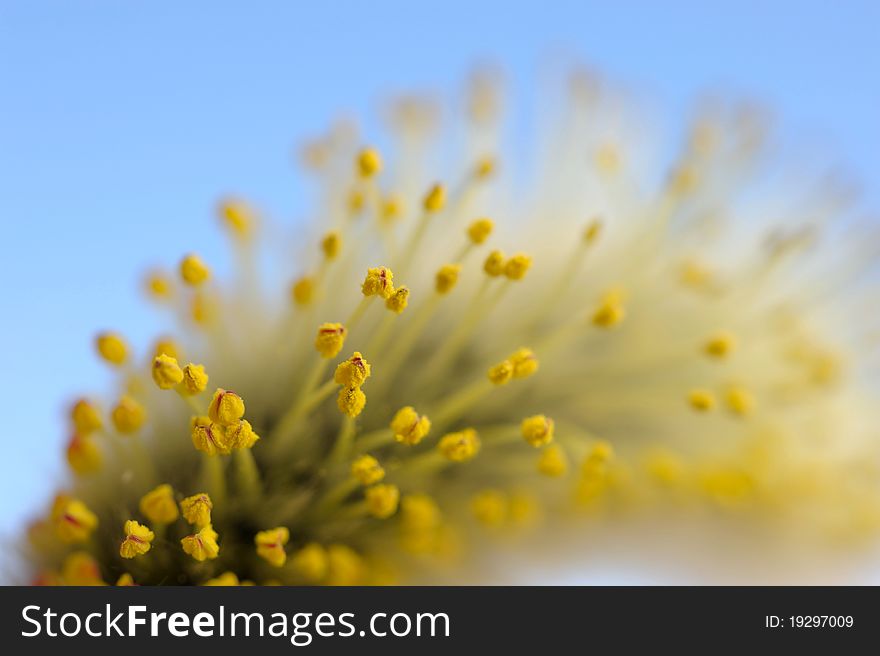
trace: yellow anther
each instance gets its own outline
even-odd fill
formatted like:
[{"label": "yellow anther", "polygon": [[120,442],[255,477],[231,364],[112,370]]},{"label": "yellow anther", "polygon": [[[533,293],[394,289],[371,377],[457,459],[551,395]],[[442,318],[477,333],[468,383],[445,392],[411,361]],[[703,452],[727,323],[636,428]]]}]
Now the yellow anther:
[{"label": "yellow anther", "polygon": [[714,394],[710,391],[703,389],[695,389],[690,391],[687,398],[691,407],[700,412],[704,412],[712,410],[715,406],[716,402]]},{"label": "yellow anther", "polygon": [[471,510],[475,518],[481,523],[487,526],[496,527],[504,523],[507,516],[508,508],[507,500],[504,494],[497,490],[490,489],[479,492],[471,498]]},{"label": "yellow anther", "polygon": [[581,465],[581,473],[583,478],[588,479],[595,479],[600,477],[604,477],[609,462],[613,457],[614,453],[612,445],[604,440],[601,440],[594,443],[588,452]]},{"label": "yellow anther", "polygon": [[602,220],[597,218],[590,221],[584,231],[583,237],[586,244],[591,244],[595,242],[601,234],[603,226]]},{"label": "yellow anther", "polygon": [[477,432],[473,429],[469,428],[461,431],[450,433],[444,436],[438,443],[438,448],[441,454],[452,462],[464,462],[469,460],[476,456],[480,449],[481,444]]},{"label": "yellow anther", "polygon": [[84,551],[77,551],[70,554],[64,559],[61,569],[61,577],[64,584],[71,586],[102,586],[106,584],[103,581],[98,563],[91,555]]},{"label": "yellow anther", "polygon": [[63,495],[59,495],[53,504],[51,516],[59,539],[65,543],[81,543],[86,541],[98,524],[98,518],[82,501]]},{"label": "yellow anther", "polygon": [[437,271],[435,279],[435,289],[438,294],[445,294],[452,290],[458,281],[461,265],[457,264],[445,264]]},{"label": "yellow anther", "polygon": [[400,409],[395,415],[390,423],[390,427],[397,441],[409,445],[415,445],[428,435],[431,427],[431,423],[427,416],[421,415],[411,406],[407,406]]},{"label": "yellow anther", "polygon": [[505,254],[499,250],[492,250],[486,258],[483,265],[483,269],[486,274],[492,277],[498,277],[504,274],[505,266],[507,260]]},{"label": "yellow anther", "polygon": [[560,477],[565,475],[568,470],[568,458],[562,447],[556,444],[551,444],[542,451],[537,462],[537,469],[540,473],[550,477]]},{"label": "yellow anther", "polygon": [[357,171],[362,178],[370,178],[381,172],[382,166],[382,160],[380,155],[376,149],[372,148],[364,148],[358,154],[356,164]]},{"label": "yellow anther", "polygon": [[474,171],[475,175],[478,179],[485,179],[491,176],[494,172],[496,167],[496,160],[490,156],[486,156],[477,161]]},{"label": "yellow anther", "polygon": [[175,341],[168,337],[164,337],[156,340],[153,351],[154,358],[155,357],[163,354],[179,360],[181,357],[181,349]]},{"label": "yellow anther", "polygon": [[315,293],[315,281],[313,277],[307,275],[301,277],[292,283],[290,291],[292,300],[298,305],[304,306],[308,304],[314,299]]},{"label": "yellow anther", "polygon": [[613,144],[603,144],[596,152],[595,157],[595,162],[598,169],[602,172],[608,174],[612,174],[618,172],[621,167],[621,156],[617,147]]},{"label": "yellow anther", "polygon": [[353,462],[351,468],[351,475],[360,482],[364,486],[372,485],[381,481],[385,475],[385,471],[377,460],[373,456],[367,455],[362,455]]},{"label": "yellow anther", "polygon": [[332,358],[336,356],[342,348],[344,344],[346,335],[346,328],[340,323],[324,323],[319,326],[315,342],[315,348],[323,358]]},{"label": "yellow anther", "polygon": [[207,559],[214,559],[218,557],[220,548],[217,541],[218,535],[210,525],[206,525],[196,533],[183,538],[181,541],[182,548],[184,552],[191,556],[197,561],[201,562]]},{"label": "yellow anther", "polygon": [[385,484],[380,484],[369,487],[365,491],[365,497],[369,513],[373,516],[380,519],[384,519],[389,517],[395,513],[397,509],[400,495],[399,490],[395,485]]},{"label": "yellow anther", "polygon": [[436,528],[440,524],[441,516],[439,508],[434,500],[426,494],[419,493],[405,495],[401,501],[401,517],[404,527],[409,530],[428,530]]},{"label": "yellow anther", "polygon": [[211,512],[213,508],[213,504],[208,494],[204,493],[200,493],[183,499],[180,503],[180,509],[181,513],[187,522],[199,528],[211,525]]},{"label": "yellow anther", "polygon": [[524,438],[530,445],[537,448],[548,444],[553,440],[554,434],[554,421],[544,415],[536,415],[524,419],[521,423],[521,431]]},{"label": "yellow anther", "polygon": [[178,391],[182,394],[188,396],[192,396],[200,393],[206,389],[209,378],[205,371],[204,365],[189,363],[183,369],[183,378],[181,383],[178,387]]},{"label": "yellow anther", "polygon": [[161,484],[147,493],[140,499],[139,508],[140,512],[148,519],[151,524],[158,525],[163,525],[172,523],[178,519],[179,515],[178,508],[174,498],[174,493],[170,484]]},{"label": "yellow anther", "polygon": [[441,184],[434,184],[428,191],[423,200],[423,206],[426,212],[433,213],[441,211],[444,207],[446,203],[446,188]]},{"label": "yellow anther", "polygon": [[393,274],[391,270],[385,267],[369,268],[362,286],[362,292],[365,297],[375,296],[379,296],[386,300],[394,293],[393,280]]},{"label": "yellow anther", "polygon": [[131,559],[137,556],[143,555],[150,551],[152,542],[155,536],[153,532],[147,527],[133,520],[127,520],[124,525],[124,532],[126,536],[121,543],[119,551],[121,557]]},{"label": "yellow anther", "polygon": [[594,325],[603,328],[609,328],[614,326],[621,322],[625,317],[625,310],[621,303],[613,298],[606,298],[601,303],[592,316],[592,321]]},{"label": "yellow anther", "polygon": [[511,494],[508,501],[507,511],[507,515],[511,523],[522,526],[528,525],[533,523],[540,517],[541,509],[538,500],[534,495],[524,491],[518,491]]},{"label": "yellow anther", "polygon": [[191,421],[191,439],[194,447],[198,450],[208,455],[229,454],[231,449],[224,427],[214,422],[207,416],[193,417]]},{"label": "yellow anther", "polygon": [[242,398],[237,394],[231,391],[220,388],[217,388],[209,405],[208,412],[209,418],[214,422],[224,427],[236,425],[244,415],[245,411],[245,406]]},{"label": "yellow anther", "polygon": [[168,275],[163,272],[156,271],[148,274],[145,281],[145,289],[150,296],[156,299],[167,299],[171,297],[174,289],[172,280]]},{"label": "yellow anther", "polygon": [[522,280],[532,265],[532,258],[526,254],[522,253],[517,253],[505,262],[503,273],[510,280]]},{"label": "yellow anther", "polygon": [[342,246],[342,240],[340,232],[336,230],[333,230],[326,233],[321,242],[321,249],[324,255],[327,260],[332,260],[336,258],[341,250]]},{"label": "yellow anther", "polygon": [[402,313],[407,308],[410,292],[409,288],[405,286],[400,287],[395,289],[393,293],[385,302],[386,308],[398,314]]},{"label": "yellow anther", "polygon": [[349,193],[347,202],[349,213],[354,216],[360,214],[364,209],[366,202],[366,198],[362,190],[358,189],[352,189]]},{"label": "yellow anther", "polygon": [[70,415],[75,431],[78,435],[85,436],[101,429],[103,422],[100,411],[94,404],[86,399],[80,399],[72,406]]},{"label": "yellow anther", "polygon": [[539,366],[539,362],[536,356],[532,350],[528,348],[520,348],[507,358],[513,366],[513,378],[525,378],[534,374],[537,370]]},{"label": "yellow anther", "polygon": [[183,371],[175,358],[165,354],[161,354],[154,358],[152,368],[152,377],[156,385],[161,389],[165,390],[170,389],[181,383],[184,377]]},{"label": "yellow anther", "polygon": [[116,333],[108,332],[99,334],[96,338],[96,347],[99,354],[106,362],[118,366],[124,364],[128,358],[128,346],[122,337]]},{"label": "yellow anther", "polygon": [[216,577],[206,581],[202,584],[203,586],[218,587],[236,587],[240,585],[239,577],[235,573],[227,571]]},{"label": "yellow anther", "polygon": [[728,408],[734,413],[741,416],[747,416],[753,411],[755,403],[754,397],[750,391],[743,387],[739,386],[732,386],[726,391],[725,399]]},{"label": "yellow anther", "polygon": [[736,347],[736,338],[733,334],[723,331],[712,336],[704,345],[704,350],[707,355],[717,358],[723,358],[732,352]]},{"label": "yellow anther", "polygon": [[404,209],[403,200],[398,194],[391,194],[384,199],[381,205],[380,214],[382,221],[386,224],[390,224],[394,221],[402,216]]},{"label": "yellow anther", "polygon": [[124,573],[120,575],[115,584],[115,586],[120,587],[132,587],[137,585],[134,580],[131,574],[127,573]]},{"label": "yellow anther", "polygon": [[253,429],[250,423],[246,420],[240,420],[239,422],[225,429],[226,439],[230,449],[251,449],[261,437],[257,434]]},{"label": "yellow anther", "polygon": [[326,549],[321,545],[317,543],[309,543],[296,552],[292,557],[292,562],[295,569],[308,583],[316,583],[322,580],[327,575],[328,567],[328,554]]},{"label": "yellow anther", "polygon": [[514,372],[514,364],[509,360],[505,360],[489,368],[488,373],[488,377],[491,382],[496,385],[504,385],[512,379]]},{"label": "yellow anther", "polygon": [[647,472],[655,481],[664,485],[672,485],[677,483],[682,479],[684,472],[684,466],[680,458],[674,454],[663,450],[659,450],[649,454],[645,461],[645,468]]},{"label": "yellow anther", "polygon": [[356,352],[348,359],[343,361],[337,366],[334,377],[335,382],[346,387],[359,387],[363,385],[366,380],[371,374],[371,365],[365,360],[360,352]]},{"label": "yellow anther", "polygon": [[362,583],[365,565],[361,556],[347,545],[339,544],[332,544],[327,547],[328,567],[328,573],[326,583],[330,585],[356,585]]},{"label": "yellow anther", "polygon": [[343,387],[340,391],[337,398],[337,404],[340,411],[344,414],[351,418],[357,417],[364,409],[366,402],[366,396],[359,387],[351,387],[349,388]]},{"label": "yellow anther", "polygon": [[494,222],[490,219],[485,217],[474,220],[469,226],[467,230],[467,234],[470,241],[474,244],[481,244],[486,241],[493,231],[494,227]]},{"label": "yellow anther", "polygon": [[188,254],[182,259],[179,267],[181,278],[190,286],[197,287],[201,285],[209,279],[211,274],[210,270],[197,254]]},{"label": "yellow anther", "polygon": [[208,325],[215,319],[218,310],[216,301],[198,289],[191,299],[190,308],[190,314],[193,321],[199,325]]},{"label": "yellow anther", "polygon": [[289,530],[285,527],[277,527],[272,529],[261,531],[256,534],[255,539],[256,550],[258,555],[275,567],[280,567],[284,565],[287,559],[287,555],[284,547],[289,540]]},{"label": "yellow anther", "polygon": [[93,473],[100,470],[103,461],[102,454],[100,450],[93,439],[89,436],[74,434],[69,441],[66,451],[67,460],[72,470],[76,473],[82,475]]},{"label": "yellow anther", "polygon": [[218,215],[221,220],[237,237],[244,238],[249,237],[253,230],[256,219],[256,213],[247,203],[239,199],[230,199],[223,199],[218,205]]},{"label": "yellow anther", "polygon": [[137,432],[146,420],[146,412],[144,408],[140,403],[130,396],[124,395],[113,409],[111,413],[111,420],[117,432],[124,434],[131,434]]}]

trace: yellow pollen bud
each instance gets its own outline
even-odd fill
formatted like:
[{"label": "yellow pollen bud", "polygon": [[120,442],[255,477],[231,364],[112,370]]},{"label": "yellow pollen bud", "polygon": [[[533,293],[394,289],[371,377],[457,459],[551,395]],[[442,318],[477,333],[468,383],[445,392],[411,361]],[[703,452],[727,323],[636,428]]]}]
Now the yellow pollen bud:
[{"label": "yellow pollen bud", "polygon": [[614,454],[613,448],[611,444],[605,441],[601,441],[594,442],[581,465],[581,473],[583,478],[587,480],[596,480],[604,477],[607,466]]},{"label": "yellow pollen bud", "polygon": [[514,371],[514,364],[509,360],[505,360],[493,366],[488,370],[489,380],[496,385],[504,385],[512,379]]},{"label": "yellow pollen bud", "polygon": [[93,473],[100,470],[103,460],[101,452],[94,441],[91,437],[74,434],[70,440],[67,447],[66,454],[68,462],[72,470],[76,473],[82,475]]},{"label": "yellow pollen bud", "polygon": [[244,415],[245,411],[245,406],[241,397],[232,391],[217,388],[210,403],[208,410],[208,416],[212,421],[225,427],[237,424]]},{"label": "yellow pollen bud", "polygon": [[76,433],[82,436],[89,435],[102,427],[103,423],[100,412],[94,404],[85,399],[80,399],[71,407],[71,419]]},{"label": "yellow pollen bud", "polygon": [[725,399],[728,407],[733,413],[742,416],[750,415],[753,410],[755,403],[753,395],[745,388],[738,386],[732,386],[727,391]]},{"label": "yellow pollen bud", "polygon": [[321,242],[321,249],[324,255],[327,260],[332,260],[336,258],[341,250],[342,244],[341,236],[339,231],[334,230],[327,233],[323,238]]},{"label": "yellow pollen bud", "polygon": [[379,482],[384,478],[385,472],[381,465],[373,456],[367,455],[362,455],[353,462],[351,468],[351,472],[352,476],[365,486],[372,485]]},{"label": "yellow pollen bud", "polygon": [[452,290],[458,281],[461,265],[457,264],[447,264],[442,266],[436,274],[435,283],[435,288],[438,294],[445,294]]},{"label": "yellow pollen bud", "polygon": [[600,305],[593,314],[592,321],[596,326],[603,328],[609,328],[618,324],[625,318],[625,311],[622,305],[612,299],[605,299]]},{"label": "yellow pollen bud", "polygon": [[334,377],[335,382],[346,387],[359,387],[363,385],[366,380],[371,374],[371,368],[369,364],[363,357],[360,352],[355,352],[350,358],[342,362],[337,366]]},{"label": "yellow pollen bud", "polygon": [[371,515],[377,518],[382,519],[388,518],[396,512],[398,505],[400,495],[399,490],[395,485],[383,484],[378,484],[366,489],[365,494],[368,509]]},{"label": "yellow pollen bud", "polygon": [[414,408],[409,405],[400,409],[395,415],[390,423],[390,427],[397,441],[409,445],[415,445],[428,435],[431,427],[431,423],[427,416],[419,415]]},{"label": "yellow pollen bud", "polygon": [[393,274],[391,270],[385,267],[368,268],[368,272],[362,285],[362,292],[365,297],[376,296],[380,296],[384,299],[388,299],[394,293],[393,280]]},{"label": "yellow pollen bud", "polygon": [[126,343],[121,336],[115,333],[107,332],[99,334],[96,338],[96,347],[100,356],[108,363],[118,366],[124,364],[128,358],[128,348]]},{"label": "yellow pollen bud", "polygon": [[704,350],[707,355],[717,358],[723,358],[732,352],[736,347],[736,340],[735,336],[727,332],[719,332],[708,340],[704,346]]},{"label": "yellow pollen bud", "polygon": [[408,530],[428,530],[436,528],[441,520],[440,511],[435,501],[428,495],[421,493],[405,495],[401,501],[401,514],[404,527]]},{"label": "yellow pollen bud", "polygon": [[549,477],[561,477],[568,471],[568,459],[564,450],[558,444],[552,444],[542,451],[537,462],[537,469],[540,473]]},{"label": "yellow pollen bud", "polygon": [[118,587],[132,587],[136,585],[132,576],[128,573],[122,573],[117,580],[115,585]]},{"label": "yellow pollen bud", "polygon": [[105,584],[101,576],[100,568],[97,562],[91,555],[84,551],[77,551],[67,556],[64,560],[61,569],[61,577],[65,585],[74,586],[101,586]]},{"label": "yellow pollen bud", "polygon": [[287,559],[287,555],[284,548],[289,540],[289,530],[285,527],[279,527],[258,532],[255,537],[256,550],[258,555],[275,567],[280,567],[284,565]]},{"label": "yellow pollen bud", "polygon": [[533,351],[527,348],[521,348],[509,356],[508,359],[513,366],[513,372],[512,377],[517,379],[529,377],[535,373],[539,366],[539,362]]},{"label": "yellow pollen bud", "polygon": [[156,299],[166,299],[172,296],[173,292],[173,282],[169,276],[162,272],[152,272],[146,277],[145,286],[147,293],[152,297]]},{"label": "yellow pollen bud", "polygon": [[502,251],[498,250],[492,250],[484,261],[483,269],[486,274],[492,277],[498,277],[504,274],[506,259],[506,257]]},{"label": "yellow pollen bud", "polygon": [[178,519],[179,514],[172,487],[168,484],[162,484],[147,493],[140,499],[139,506],[140,511],[153,525],[163,525],[172,523]]},{"label": "yellow pollen bud", "polygon": [[303,276],[295,281],[291,287],[291,297],[296,304],[301,306],[309,304],[313,300],[315,293],[315,280],[310,276]]},{"label": "yellow pollen bud", "polygon": [[187,522],[194,525],[199,528],[211,525],[211,512],[213,508],[213,504],[209,496],[205,493],[200,493],[184,499],[180,503],[180,510]]},{"label": "yellow pollen bud", "polygon": [[386,308],[398,314],[402,313],[406,309],[410,292],[409,288],[403,285],[402,287],[396,288],[393,293],[385,302]]},{"label": "yellow pollen bud", "polygon": [[530,268],[532,264],[532,258],[524,253],[517,253],[505,262],[503,273],[510,280],[519,280],[523,279]]},{"label": "yellow pollen bud", "polygon": [[119,552],[122,557],[127,559],[131,559],[137,556],[146,554],[151,548],[151,543],[155,536],[153,532],[147,527],[133,520],[127,520],[124,525],[125,538],[121,543]]},{"label": "yellow pollen bud", "polygon": [[214,422],[208,417],[203,416],[201,417],[193,417],[191,421],[191,439],[194,447],[198,450],[209,455],[228,454],[232,451],[224,427]]},{"label": "yellow pollen bud", "polygon": [[393,194],[386,197],[382,203],[381,208],[381,218],[384,223],[389,224],[403,215],[403,200],[399,195]]},{"label": "yellow pollen bud", "polygon": [[439,441],[438,446],[439,451],[449,460],[455,462],[464,462],[469,460],[476,456],[480,449],[481,444],[477,432],[473,429],[469,428],[464,430],[447,434]]},{"label": "yellow pollen bud", "polygon": [[485,179],[491,176],[495,172],[496,164],[494,158],[488,156],[480,159],[475,166],[475,174],[478,179]]},{"label": "yellow pollen bud", "polygon": [[202,528],[195,534],[185,537],[180,541],[184,552],[191,556],[197,561],[201,562],[207,559],[214,559],[218,557],[219,553],[219,546],[217,542],[218,535],[209,524]]},{"label": "yellow pollen bud", "polygon": [[200,393],[206,389],[209,379],[206,373],[203,365],[190,363],[183,368],[183,376],[181,384],[178,387],[178,391],[182,394],[189,396],[195,395]]},{"label": "yellow pollen bud", "polygon": [[715,398],[712,392],[704,389],[694,389],[689,392],[688,396],[688,400],[691,406],[697,411],[704,412],[712,410],[715,406]]},{"label": "yellow pollen bud", "polygon": [[238,423],[225,429],[226,439],[230,449],[251,449],[260,438],[258,434],[256,434],[251,425],[247,420],[240,420]]},{"label": "yellow pollen bud", "polygon": [[445,187],[441,184],[435,184],[430,188],[423,201],[423,206],[426,212],[433,213],[441,211],[444,207],[446,203],[446,192]]},{"label": "yellow pollen bud", "polygon": [[181,260],[180,267],[180,274],[185,283],[191,286],[196,287],[200,286],[210,278],[210,271],[197,254],[188,254]]},{"label": "yellow pollen bud", "polygon": [[507,499],[500,491],[488,489],[478,493],[471,500],[471,510],[475,518],[481,523],[490,527],[497,527],[504,523],[507,516]]},{"label": "yellow pollen bud", "polygon": [[293,565],[297,572],[309,583],[315,583],[322,580],[326,576],[328,569],[328,554],[326,549],[322,545],[315,543],[309,543],[294,554],[292,558]]},{"label": "yellow pollen bud", "polygon": [[80,543],[86,541],[98,524],[98,518],[82,501],[68,497],[64,495],[59,495],[54,502],[51,514],[58,538],[65,543]]},{"label": "yellow pollen bud", "polygon": [[348,208],[350,213],[356,216],[362,211],[366,203],[366,199],[363,192],[359,189],[354,189],[350,191],[348,198]]},{"label": "yellow pollen bud", "polygon": [[382,168],[382,161],[378,151],[373,148],[365,148],[358,153],[357,160],[357,170],[360,176],[364,178],[370,178],[378,174]]},{"label": "yellow pollen bud", "polygon": [[488,218],[479,218],[472,222],[467,229],[467,233],[468,237],[473,244],[481,244],[485,242],[494,230],[494,224],[492,220]]},{"label": "yellow pollen bud", "polygon": [[362,582],[364,571],[364,562],[360,555],[348,546],[341,544],[332,544],[327,547],[328,567],[328,574],[326,582],[329,585],[356,585]]},{"label": "yellow pollen bud", "polygon": [[218,206],[218,215],[221,220],[237,237],[246,238],[251,235],[255,222],[255,212],[248,204],[243,201],[236,199],[227,199],[220,202]]},{"label": "yellow pollen bud", "polygon": [[182,382],[184,376],[183,372],[175,358],[164,354],[160,354],[154,358],[152,369],[152,377],[156,385],[161,389],[165,390],[170,389]]},{"label": "yellow pollen bud", "polygon": [[342,324],[338,323],[324,323],[319,326],[315,342],[315,348],[323,358],[332,358],[336,356],[343,347],[346,335],[346,330]]},{"label": "yellow pollen bud", "polygon": [[351,387],[349,388],[343,387],[340,391],[337,398],[337,405],[341,412],[352,418],[357,417],[364,409],[366,402],[366,397],[362,390],[358,387]]},{"label": "yellow pollen bud", "polygon": [[521,424],[521,431],[524,438],[530,445],[537,448],[546,445],[552,441],[554,434],[554,421],[544,415],[536,415],[524,419]]},{"label": "yellow pollen bud", "polygon": [[178,345],[171,338],[159,338],[154,345],[153,353],[154,357],[163,354],[179,360],[181,357],[181,351]]},{"label": "yellow pollen bud", "polygon": [[143,406],[133,398],[125,394],[111,412],[111,420],[117,432],[124,434],[131,434],[138,431],[146,420],[146,412]]},{"label": "yellow pollen bud", "polygon": [[584,231],[584,239],[585,243],[590,244],[594,243],[597,240],[601,233],[603,225],[601,219],[593,219],[587,226]]}]

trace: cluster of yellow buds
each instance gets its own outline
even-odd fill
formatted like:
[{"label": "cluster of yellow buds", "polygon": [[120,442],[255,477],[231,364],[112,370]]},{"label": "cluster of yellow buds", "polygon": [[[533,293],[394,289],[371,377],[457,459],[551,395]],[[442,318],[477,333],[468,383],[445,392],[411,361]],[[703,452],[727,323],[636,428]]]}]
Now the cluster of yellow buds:
[{"label": "cluster of yellow buds", "polygon": [[191,439],[195,448],[209,455],[228,454],[241,449],[250,449],[260,439],[248,421],[243,419],[245,408],[243,400],[234,392],[218,387],[209,403],[207,416],[194,416],[191,421]]},{"label": "cluster of yellow buds", "polygon": [[337,397],[337,404],[341,412],[351,418],[357,417],[363,410],[366,404],[366,396],[361,388],[364,383],[371,374],[371,367],[360,352],[355,352],[352,356],[338,365],[334,375],[334,381],[342,386]]}]

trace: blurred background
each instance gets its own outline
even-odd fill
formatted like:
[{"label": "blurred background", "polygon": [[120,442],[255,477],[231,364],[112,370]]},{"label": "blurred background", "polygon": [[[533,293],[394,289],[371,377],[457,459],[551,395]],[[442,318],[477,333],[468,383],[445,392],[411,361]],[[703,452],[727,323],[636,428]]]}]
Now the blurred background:
[{"label": "blurred background", "polygon": [[[293,222],[307,211],[306,184],[296,167],[294,146],[321,131],[342,112],[363,119],[367,134],[375,132],[377,104],[386,94],[414,89],[454,93],[474,64],[492,60],[505,70],[516,101],[532,106],[538,73],[547,60],[559,56],[579,60],[647,94],[663,113],[678,119],[705,90],[758,99],[774,111],[782,137],[854,175],[871,207],[880,207],[880,54],[876,43],[880,4],[873,2],[613,2],[383,2],[154,2],[1,0],[0,5],[0,193],[4,246],[0,266],[4,310],[0,333],[6,368],[0,379],[0,398],[4,399],[5,453],[0,462],[0,536],[9,540],[50,495],[64,470],[65,411],[77,393],[102,393],[109,378],[92,351],[92,337],[100,329],[117,329],[143,348],[161,325],[139,292],[142,272],[153,264],[172,264],[183,250],[195,247],[211,262],[225,261],[225,247],[212,212],[219,195],[240,193],[277,217]],[[603,575],[614,581],[645,580],[639,572],[613,572],[606,563]]]}]

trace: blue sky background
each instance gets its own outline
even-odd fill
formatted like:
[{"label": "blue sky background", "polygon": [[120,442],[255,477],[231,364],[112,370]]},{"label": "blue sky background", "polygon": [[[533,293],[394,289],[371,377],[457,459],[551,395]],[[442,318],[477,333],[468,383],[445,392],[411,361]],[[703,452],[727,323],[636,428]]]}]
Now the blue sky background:
[{"label": "blue sky background", "polygon": [[880,2],[557,2],[267,2],[1,1],[0,6],[0,210],[3,246],[0,269],[4,312],[0,332],[5,367],[0,379],[5,434],[0,469],[0,531],[8,535],[50,493],[63,465],[64,408],[77,391],[102,391],[108,375],[92,354],[91,339],[98,328],[115,327],[143,346],[160,325],[137,291],[141,273],[149,264],[175,261],[179,253],[194,246],[214,260],[225,250],[211,213],[217,196],[230,191],[246,195],[279,216],[296,216],[303,189],[291,160],[292,145],[322,129],[341,109],[367,115],[385,92],[414,88],[454,89],[474,62],[489,58],[503,65],[520,91],[528,92],[543,57],[562,50],[652,94],[668,114],[684,108],[705,89],[749,94],[774,107],[787,137],[816,146],[857,174],[874,208],[880,208]]}]

